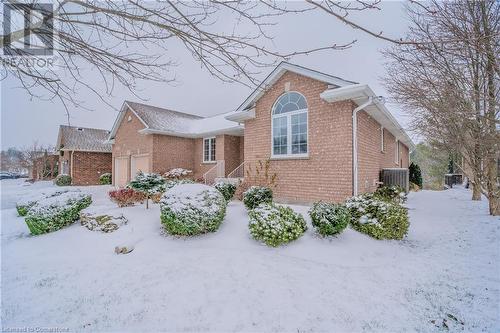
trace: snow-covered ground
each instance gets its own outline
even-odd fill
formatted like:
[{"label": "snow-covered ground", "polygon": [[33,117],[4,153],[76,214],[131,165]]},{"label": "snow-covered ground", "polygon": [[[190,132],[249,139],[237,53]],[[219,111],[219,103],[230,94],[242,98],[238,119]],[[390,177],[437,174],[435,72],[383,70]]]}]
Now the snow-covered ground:
[{"label": "snow-covered ground", "polygon": [[[15,201],[22,196],[52,185],[46,181],[28,185],[19,180],[1,180],[1,246],[2,328],[27,327],[68,328],[72,331],[94,332],[99,331],[275,331],[298,332],[321,331],[389,332],[414,331],[422,332],[445,331],[471,331],[500,332],[500,219],[487,216],[487,202],[470,202],[470,192],[460,188],[439,192],[424,191],[410,194],[408,202],[411,224],[408,238],[403,241],[377,241],[349,229],[336,238],[321,239],[310,228],[302,238],[284,247],[269,248],[251,239],[247,227],[248,219],[243,205],[235,200],[229,204],[226,218],[218,232],[190,239],[169,237],[162,233],[158,204],[146,210],[144,206],[118,208],[107,199],[108,186],[85,187],[93,194],[94,205],[115,213],[122,213],[130,220],[127,225],[110,234],[89,231],[78,223],[53,233],[31,238],[23,220],[15,212]],[[135,246],[130,254],[114,254],[115,246]],[[308,207],[292,206],[297,211],[306,213]]]}]

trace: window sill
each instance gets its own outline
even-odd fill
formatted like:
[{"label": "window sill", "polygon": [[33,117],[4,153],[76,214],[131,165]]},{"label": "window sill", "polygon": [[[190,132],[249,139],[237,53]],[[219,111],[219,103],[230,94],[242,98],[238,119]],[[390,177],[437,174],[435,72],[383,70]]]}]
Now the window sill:
[{"label": "window sill", "polygon": [[309,159],[309,155],[300,155],[296,156],[292,155],[283,155],[281,156],[271,156],[270,160],[307,160]]},{"label": "window sill", "polygon": [[202,164],[215,164],[218,162],[216,161],[203,161]]}]

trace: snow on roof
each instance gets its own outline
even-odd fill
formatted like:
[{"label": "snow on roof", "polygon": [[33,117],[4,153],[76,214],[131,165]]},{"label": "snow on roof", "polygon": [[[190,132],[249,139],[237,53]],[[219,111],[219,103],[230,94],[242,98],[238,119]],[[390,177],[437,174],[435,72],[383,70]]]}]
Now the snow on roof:
[{"label": "snow on roof", "polygon": [[112,145],[106,141],[109,134],[108,130],[61,125],[60,126],[56,148],[62,150],[90,151],[95,152],[112,152]]},{"label": "snow on roof", "polygon": [[147,134],[160,134],[194,138],[197,137],[203,137],[209,135],[222,134],[243,135],[243,126],[224,118],[228,113],[216,115],[211,117],[204,117],[149,105],[135,102],[126,101],[123,106],[110,134],[108,139],[113,139],[120,124],[127,110],[131,110],[146,127],[139,132]]}]

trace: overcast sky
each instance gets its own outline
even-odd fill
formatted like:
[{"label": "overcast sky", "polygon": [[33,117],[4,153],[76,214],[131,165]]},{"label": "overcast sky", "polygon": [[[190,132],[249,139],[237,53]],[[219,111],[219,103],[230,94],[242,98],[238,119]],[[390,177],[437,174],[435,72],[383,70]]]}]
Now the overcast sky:
[{"label": "overcast sky", "polygon": [[[388,96],[379,79],[384,75],[383,59],[380,50],[388,46],[388,43],[353,30],[335,20],[330,16],[318,12],[311,14],[292,15],[277,19],[277,25],[270,30],[275,37],[274,42],[278,50],[295,50],[348,42],[353,39],[358,39],[357,43],[350,49],[341,51],[328,51],[307,56],[295,57],[291,62],[353,81],[369,84],[377,94]],[[175,85],[144,82],[141,86],[141,97],[145,98],[149,104],[206,116],[233,110],[251,93],[251,89],[237,83],[231,84],[223,83],[211,76],[183,50],[172,48],[169,55],[180,64],[174,69],[178,81]],[[67,123],[64,107],[60,103],[37,100],[31,100],[14,79],[6,79],[1,84],[1,148],[28,146],[35,140],[42,144],[56,144],[58,125]],[[381,12],[362,12],[356,16],[356,20],[376,31],[382,31],[388,36],[399,37],[404,35],[408,25],[408,21],[401,2],[383,2]],[[111,129],[118,112],[101,102],[92,94],[83,92],[77,97],[86,101],[86,105],[95,111],[86,111],[75,108],[71,109],[71,125]],[[126,99],[140,101],[128,91],[118,88],[110,102],[117,110]],[[388,107],[401,124],[406,127],[407,121],[397,106],[389,102]],[[97,77],[94,71],[84,73],[91,80]],[[273,69],[269,68],[261,74],[262,79]]]}]

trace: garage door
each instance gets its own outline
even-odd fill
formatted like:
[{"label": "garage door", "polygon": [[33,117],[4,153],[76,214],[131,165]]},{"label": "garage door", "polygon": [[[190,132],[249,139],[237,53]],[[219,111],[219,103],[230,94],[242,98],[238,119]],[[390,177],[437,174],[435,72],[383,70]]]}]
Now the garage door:
[{"label": "garage door", "polygon": [[146,173],[150,172],[149,163],[149,155],[141,155],[137,156],[132,156],[131,159],[131,178],[134,178],[139,171]]},{"label": "garage door", "polygon": [[115,158],[115,164],[114,173],[115,177],[114,182],[115,186],[120,187],[124,187],[128,182],[128,157],[123,157],[125,158]]}]

